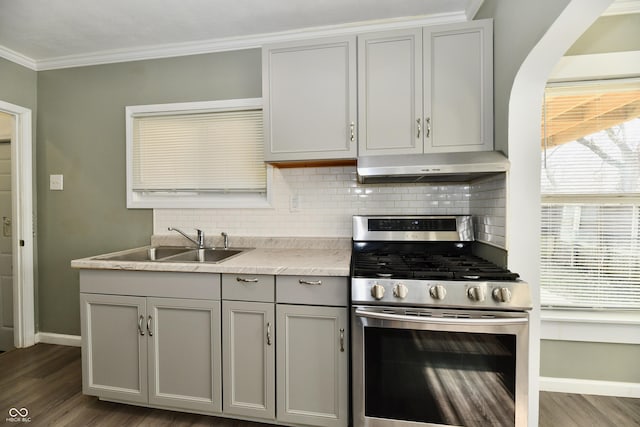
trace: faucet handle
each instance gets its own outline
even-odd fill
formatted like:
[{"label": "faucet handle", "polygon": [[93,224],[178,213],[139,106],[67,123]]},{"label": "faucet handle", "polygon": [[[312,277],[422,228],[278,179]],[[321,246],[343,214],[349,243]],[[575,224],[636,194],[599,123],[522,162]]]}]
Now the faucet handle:
[{"label": "faucet handle", "polygon": [[197,227],[195,230],[197,234],[197,240],[199,248],[204,248],[205,244],[205,237],[204,233],[201,229],[197,229]]}]

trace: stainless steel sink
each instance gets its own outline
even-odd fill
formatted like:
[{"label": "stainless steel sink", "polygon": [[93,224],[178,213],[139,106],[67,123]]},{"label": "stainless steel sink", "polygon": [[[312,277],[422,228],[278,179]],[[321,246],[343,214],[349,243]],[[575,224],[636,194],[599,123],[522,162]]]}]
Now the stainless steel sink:
[{"label": "stainless steel sink", "polygon": [[144,262],[148,261],[169,262],[189,262],[212,263],[218,263],[251,249],[248,248],[228,249],[217,249],[213,248],[199,249],[186,247],[168,246],[151,246],[113,254],[94,257],[93,259],[109,261],[123,261]]},{"label": "stainless steel sink", "polygon": [[193,250],[193,248],[168,246],[155,246],[153,247],[147,247],[115,254],[95,257],[94,259],[120,261],[154,261],[158,260]]},{"label": "stainless steel sink", "polygon": [[162,260],[166,262],[189,262],[212,263],[217,263],[240,254],[246,250],[242,249],[221,249],[208,248],[204,249],[196,249],[169,257]]}]

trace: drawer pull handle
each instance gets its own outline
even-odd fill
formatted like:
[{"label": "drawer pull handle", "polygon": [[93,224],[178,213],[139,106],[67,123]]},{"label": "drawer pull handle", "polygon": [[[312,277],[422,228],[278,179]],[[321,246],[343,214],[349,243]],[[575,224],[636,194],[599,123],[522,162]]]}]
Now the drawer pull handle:
[{"label": "drawer pull handle", "polygon": [[344,344],[345,333],[345,329],[341,327],[340,332],[340,351],[343,352],[345,351]]},{"label": "drawer pull handle", "polygon": [[145,316],[141,315],[139,316],[138,325],[138,330],[141,336],[143,336],[145,335],[143,327],[144,317]]},{"label": "drawer pull handle", "polygon": [[149,336],[153,336],[151,324],[152,318],[151,316],[148,316],[147,323],[147,329]]},{"label": "drawer pull handle", "polygon": [[257,278],[248,278],[236,277],[237,282],[250,283],[256,283],[260,280]]},{"label": "drawer pull handle", "polygon": [[267,345],[271,346],[270,345],[272,344],[271,333],[271,324],[269,321],[267,324],[267,335],[266,333]]},{"label": "drawer pull handle", "polygon": [[322,281],[321,280],[311,281],[300,279],[299,282],[299,284],[308,285],[321,285],[322,283]]}]

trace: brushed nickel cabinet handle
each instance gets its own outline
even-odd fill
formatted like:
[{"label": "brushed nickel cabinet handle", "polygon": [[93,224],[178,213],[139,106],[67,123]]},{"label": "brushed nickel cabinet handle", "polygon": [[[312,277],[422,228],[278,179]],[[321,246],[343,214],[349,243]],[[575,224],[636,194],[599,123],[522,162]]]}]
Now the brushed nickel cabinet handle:
[{"label": "brushed nickel cabinet handle", "polygon": [[267,322],[267,335],[266,333],[267,345],[271,346],[270,345],[272,344],[271,333],[271,323],[269,322]]},{"label": "brushed nickel cabinet handle", "polygon": [[419,118],[416,120],[417,124],[417,138],[420,138],[421,134],[421,119]]},{"label": "brushed nickel cabinet handle", "polygon": [[350,124],[350,141],[353,142],[355,141],[355,124],[356,123],[352,122]]},{"label": "brushed nickel cabinet handle", "polygon": [[426,119],[425,117],[426,133],[426,138],[428,138],[430,137],[431,125],[430,119],[428,116]]},{"label": "brushed nickel cabinet handle", "polygon": [[236,281],[238,282],[249,283],[256,283],[260,280],[257,278],[248,278],[236,277]]},{"label": "brushed nickel cabinet handle", "polygon": [[345,330],[346,329],[342,328],[340,330],[340,351],[343,352],[345,351],[344,344],[345,333],[344,335]]},{"label": "brushed nickel cabinet handle", "polygon": [[311,281],[300,279],[299,282],[299,284],[308,285],[322,285],[322,281],[321,280]]},{"label": "brushed nickel cabinet handle", "polygon": [[143,336],[145,335],[143,327],[144,317],[145,316],[141,315],[139,316],[138,325],[138,330],[141,336]]},{"label": "brushed nickel cabinet handle", "polygon": [[152,316],[149,315],[147,321],[147,329],[149,336],[153,336],[152,328],[151,326]]}]

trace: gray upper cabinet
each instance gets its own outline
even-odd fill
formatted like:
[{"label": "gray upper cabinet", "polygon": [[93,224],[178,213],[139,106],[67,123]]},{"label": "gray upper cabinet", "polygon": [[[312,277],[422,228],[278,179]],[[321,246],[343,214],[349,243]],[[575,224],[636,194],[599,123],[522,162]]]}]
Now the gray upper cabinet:
[{"label": "gray upper cabinet", "polygon": [[424,152],[420,124],[422,117],[422,29],[404,30],[366,34],[358,37],[358,49],[359,155],[394,154],[411,154]]},{"label": "gray upper cabinet", "polygon": [[424,28],[424,90],[425,152],[484,151],[493,150],[493,37],[491,20],[482,20],[465,23]]},{"label": "gray upper cabinet", "polygon": [[271,420],[275,420],[275,309],[273,303],[242,301],[223,301],[222,335],[224,352],[223,363],[223,377],[224,387],[223,410],[226,415],[234,415]]},{"label": "gray upper cabinet", "polygon": [[492,23],[490,19],[455,24],[359,35],[358,40],[359,155],[379,155],[466,151],[484,151],[493,149],[493,90]]},{"label": "gray upper cabinet", "polygon": [[328,159],[355,159],[357,152],[356,36],[339,37],[269,45],[262,49],[265,156],[266,161],[323,160]]}]

